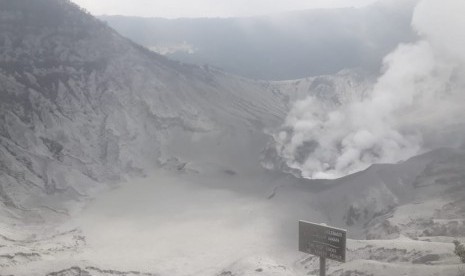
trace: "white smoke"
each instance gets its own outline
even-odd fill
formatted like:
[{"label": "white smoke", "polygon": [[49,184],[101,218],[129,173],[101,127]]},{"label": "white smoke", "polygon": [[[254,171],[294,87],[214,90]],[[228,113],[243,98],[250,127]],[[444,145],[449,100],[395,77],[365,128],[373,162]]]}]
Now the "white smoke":
[{"label": "white smoke", "polygon": [[465,84],[465,1],[461,0],[423,0],[415,8],[412,25],[422,39],[416,43],[399,45],[395,51],[385,57],[383,74],[379,77],[370,94],[362,100],[356,100],[339,105],[325,103],[312,96],[295,104],[288,116],[282,131],[274,135],[278,155],[285,160],[287,166],[300,171],[304,178],[337,178],[362,170],[375,163],[392,163],[404,160],[422,151],[449,143],[450,129],[463,125]]}]

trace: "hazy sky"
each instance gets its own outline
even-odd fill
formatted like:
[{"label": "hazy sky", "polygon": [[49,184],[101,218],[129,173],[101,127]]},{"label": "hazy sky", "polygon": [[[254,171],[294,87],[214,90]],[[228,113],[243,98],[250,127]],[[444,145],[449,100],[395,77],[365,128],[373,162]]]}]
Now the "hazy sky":
[{"label": "hazy sky", "polygon": [[320,8],[349,7],[360,7],[377,1],[375,0],[273,0],[175,0],[71,0],[95,15],[128,15],[150,17],[164,17],[168,18],[189,17],[220,17],[247,16],[274,13],[283,11]]}]

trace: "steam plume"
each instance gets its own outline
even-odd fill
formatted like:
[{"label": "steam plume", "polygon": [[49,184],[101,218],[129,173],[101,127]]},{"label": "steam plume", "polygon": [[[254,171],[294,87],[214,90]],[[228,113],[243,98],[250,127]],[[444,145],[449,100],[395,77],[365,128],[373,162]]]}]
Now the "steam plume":
[{"label": "steam plume", "polygon": [[452,146],[451,133],[463,143],[462,132],[457,137],[457,130],[462,130],[465,98],[465,32],[465,1],[459,0],[438,1],[434,0],[423,0],[416,7],[411,25],[421,38],[417,43],[399,45],[395,51],[385,57],[383,72],[368,97],[338,105],[325,103],[312,96],[296,103],[289,114],[281,131],[274,135],[277,152],[289,167],[299,170],[304,178],[337,178],[362,170],[375,163],[394,163],[408,158],[425,150],[444,145]]}]

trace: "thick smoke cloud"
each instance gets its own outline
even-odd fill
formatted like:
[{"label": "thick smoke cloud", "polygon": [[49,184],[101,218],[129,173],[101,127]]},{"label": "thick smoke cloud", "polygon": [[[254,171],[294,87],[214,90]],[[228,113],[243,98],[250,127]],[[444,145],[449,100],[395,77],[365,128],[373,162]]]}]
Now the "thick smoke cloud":
[{"label": "thick smoke cloud", "polygon": [[465,71],[465,1],[461,0],[423,0],[415,7],[412,26],[421,38],[416,43],[399,45],[395,51],[385,57],[383,71],[368,96],[339,105],[325,103],[312,96],[296,103],[288,116],[282,131],[274,135],[277,151],[289,167],[300,171],[304,178],[337,178],[362,170],[375,163],[391,163],[400,161],[426,150],[441,146],[455,146],[454,142],[463,143],[462,134],[463,126],[465,85],[464,81]]}]

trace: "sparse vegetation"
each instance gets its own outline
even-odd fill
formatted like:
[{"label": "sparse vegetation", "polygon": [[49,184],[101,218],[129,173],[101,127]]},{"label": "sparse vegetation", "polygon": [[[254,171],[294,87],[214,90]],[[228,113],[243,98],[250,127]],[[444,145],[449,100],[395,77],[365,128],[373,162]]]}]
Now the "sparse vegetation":
[{"label": "sparse vegetation", "polygon": [[459,240],[454,240],[453,242],[455,246],[454,252],[460,259],[462,263],[465,263],[465,246],[458,241]]}]

